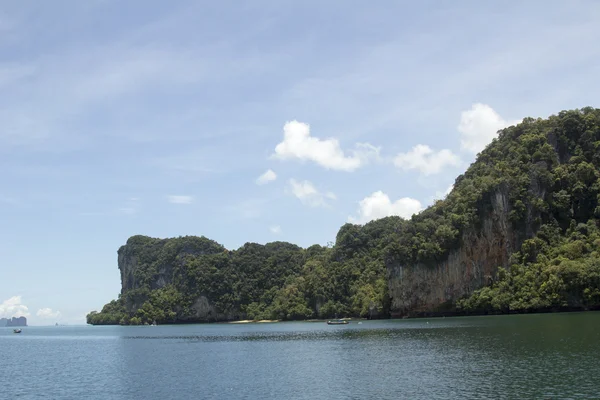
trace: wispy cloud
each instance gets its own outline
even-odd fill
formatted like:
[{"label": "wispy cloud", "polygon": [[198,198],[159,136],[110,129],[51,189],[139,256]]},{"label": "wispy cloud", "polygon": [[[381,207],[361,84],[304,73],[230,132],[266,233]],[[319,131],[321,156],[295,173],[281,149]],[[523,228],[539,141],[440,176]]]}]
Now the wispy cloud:
[{"label": "wispy cloud", "polygon": [[134,215],[139,212],[140,204],[140,199],[136,197],[131,197],[124,201],[118,201],[122,204],[120,206],[109,209],[100,210],[92,211],[82,211],[77,214],[83,216],[106,216],[129,215]]},{"label": "wispy cloud", "polygon": [[168,197],[168,201],[173,204],[183,204],[185,205],[190,204],[194,201],[192,196],[182,195],[169,195]]},{"label": "wispy cloud", "polygon": [[89,117],[100,104],[108,104],[116,99],[118,104],[128,96],[134,94],[141,95],[196,82],[203,74],[199,59],[190,59],[190,55],[174,49],[124,46],[115,46],[88,48],[82,53],[63,54],[59,57],[42,57],[32,65],[15,66],[2,74],[0,69],[0,84],[4,75],[8,75],[13,85],[17,79],[29,78],[27,82],[14,90],[10,103],[5,104],[4,120],[9,133],[3,137],[11,143],[35,143],[49,139],[57,140],[75,135],[77,131],[65,131],[64,126],[72,125],[80,119]]},{"label": "wispy cloud", "polygon": [[[216,82],[236,79],[271,68],[268,61],[272,55],[236,51],[236,42],[243,39],[234,37],[221,41],[208,40],[177,44],[178,40],[162,41],[155,38],[173,32],[185,16],[180,15],[171,21],[167,17],[160,23],[134,27],[113,41],[94,40],[81,44],[77,42],[33,58],[26,58],[7,64],[0,64],[0,88],[10,87],[11,91],[5,91],[5,101],[0,100],[4,128],[0,134],[0,143],[7,145],[25,145],[41,149],[80,146],[88,146],[103,136],[112,136],[116,131],[120,140],[132,138],[137,141],[147,139],[163,140],[180,137],[193,138],[209,133],[198,129],[209,106],[196,97],[195,102],[182,104],[179,100],[180,95],[199,91],[204,85],[212,85]],[[154,95],[176,100],[164,102],[160,113],[148,113],[147,108]],[[109,125],[110,129],[95,128],[94,125]],[[88,125],[89,120],[99,120],[103,123]],[[144,133],[139,131],[141,124],[145,129]],[[86,126],[85,135],[80,131]],[[191,118],[197,123],[189,124]],[[183,124],[177,121],[189,121]]]},{"label": "wispy cloud", "polygon": [[139,198],[135,197],[132,197],[127,200],[126,204],[118,209],[118,212],[124,214],[129,215],[133,215],[137,213],[139,208]]},{"label": "wispy cloud", "polygon": [[306,180],[302,181],[297,181],[294,179],[289,179],[288,184],[287,191],[299,199],[302,203],[311,207],[329,207],[330,205],[327,200],[334,200],[337,198],[335,194],[331,192],[327,192],[323,193],[316,189],[314,185],[309,181]]},{"label": "wispy cloud", "polygon": [[61,315],[60,311],[57,310],[55,311],[50,308],[41,308],[36,312],[36,316],[46,319],[55,319],[60,317]]},{"label": "wispy cloud", "polygon": [[261,175],[256,179],[256,183],[259,185],[264,185],[275,180],[276,180],[277,176],[275,172],[273,170],[269,169],[266,172]]},{"label": "wispy cloud", "polygon": [[281,227],[278,225],[274,225],[269,227],[270,232],[276,235],[282,234],[281,233]]}]

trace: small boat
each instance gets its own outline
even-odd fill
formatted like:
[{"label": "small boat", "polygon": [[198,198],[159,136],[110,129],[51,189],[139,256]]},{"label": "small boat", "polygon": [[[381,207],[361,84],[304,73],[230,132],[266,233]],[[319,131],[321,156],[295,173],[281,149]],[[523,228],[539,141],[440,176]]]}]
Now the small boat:
[{"label": "small boat", "polygon": [[339,319],[337,320],[328,320],[327,323],[329,325],[344,325],[350,323],[346,320]]},{"label": "small boat", "polygon": [[20,329],[14,329],[13,332],[16,333],[20,333],[23,331]]}]

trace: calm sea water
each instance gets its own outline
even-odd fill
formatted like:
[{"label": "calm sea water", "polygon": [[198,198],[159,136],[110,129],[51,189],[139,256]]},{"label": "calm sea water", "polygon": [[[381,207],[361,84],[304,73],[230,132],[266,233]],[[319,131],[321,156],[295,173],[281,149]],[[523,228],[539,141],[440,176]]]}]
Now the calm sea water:
[{"label": "calm sea water", "polygon": [[0,328],[0,397],[26,399],[396,399],[517,399],[600,398],[600,312],[583,313],[372,321],[354,322],[345,326],[331,326],[321,323],[218,324],[146,327],[25,327],[22,334],[14,334],[10,328]]}]

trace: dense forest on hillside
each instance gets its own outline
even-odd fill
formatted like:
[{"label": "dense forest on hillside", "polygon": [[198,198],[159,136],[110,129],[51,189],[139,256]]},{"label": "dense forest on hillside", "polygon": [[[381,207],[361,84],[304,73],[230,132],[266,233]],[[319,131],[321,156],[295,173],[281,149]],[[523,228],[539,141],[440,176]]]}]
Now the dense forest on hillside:
[{"label": "dense forest on hillside", "polygon": [[[125,290],[119,298],[107,304],[100,313],[93,312],[88,315],[88,322],[95,324],[137,324],[155,321],[161,323],[195,321],[194,303],[200,296],[209,299],[217,311],[205,320],[239,319],[276,319],[291,320],[353,315],[366,317],[385,315],[388,296],[384,264],[380,261],[385,239],[401,221],[397,216],[372,222],[360,228],[347,224],[338,235],[338,244],[332,248],[315,245],[305,249],[286,242],[275,242],[264,245],[249,243],[234,251],[229,251],[215,242],[204,237],[183,237],[163,240],[140,236],[131,237],[125,246],[131,254],[142,255],[134,272],[135,287]],[[166,265],[172,267],[172,280],[163,287],[157,287],[158,271]],[[366,240],[361,243],[361,254],[353,254],[355,230]],[[201,252],[194,250],[204,248]],[[363,251],[367,245],[369,250]]]},{"label": "dense forest on hillside", "polygon": [[[546,119],[525,118],[520,124],[502,130],[465,173],[458,177],[451,193],[409,220],[389,216],[363,225],[344,224],[341,228],[332,247],[312,246],[306,249],[284,242],[262,244],[248,243],[233,252],[204,237],[183,237],[172,239],[156,239],[135,235],[118,251],[136,263],[119,265],[125,278],[121,295],[98,312],[88,314],[88,324],[137,324],[155,321],[161,323],[237,319],[302,319],[340,316],[386,317],[390,310],[387,269],[392,264],[409,266],[419,264],[434,269],[453,250],[466,245],[465,232],[478,232],[497,192],[508,193],[507,212],[517,247],[507,268],[499,268],[489,285],[453,302],[454,312],[515,312],[572,308],[583,309],[600,307],[600,109],[585,108],[581,110],[563,111]],[[206,316],[198,317],[199,299],[206,299],[212,307]]]}]

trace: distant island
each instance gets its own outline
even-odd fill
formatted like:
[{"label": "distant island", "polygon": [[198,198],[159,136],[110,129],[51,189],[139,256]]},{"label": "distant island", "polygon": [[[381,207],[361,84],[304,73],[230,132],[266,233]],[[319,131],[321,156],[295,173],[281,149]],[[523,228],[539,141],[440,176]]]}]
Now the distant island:
[{"label": "distant island", "polygon": [[9,319],[7,318],[0,318],[0,327],[22,327],[27,326],[27,321],[26,317],[21,316],[23,317],[13,317]]},{"label": "distant island", "polygon": [[378,219],[363,225],[345,224],[340,228],[333,246],[314,245],[305,249],[287,242],[247,243],[234,251],[208,238],[191,236],[168,239],[158,239],[140,235],[133,236],[117,251],[122,288],[119,297],[86,317],[89,325],[122,324],[126,325],[246,320],[303,320],[317,318],[351,317],[376,318],[600,309],[600,109],[587,107],[579,110],[563,111],[546,119],[524,118],[521,123],[502,130],[462,175],[458,176],[450,193],[408,220],[395,216]]}]

